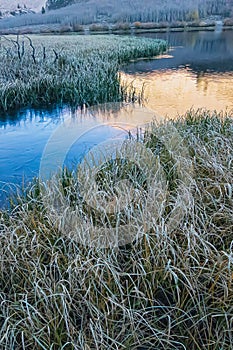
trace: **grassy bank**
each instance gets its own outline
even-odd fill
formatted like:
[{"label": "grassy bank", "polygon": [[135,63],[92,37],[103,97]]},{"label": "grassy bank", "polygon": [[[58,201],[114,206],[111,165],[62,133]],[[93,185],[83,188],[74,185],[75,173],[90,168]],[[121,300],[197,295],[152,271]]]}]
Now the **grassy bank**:
[{"label": "grassy bank", "polygon": [[111,101],[133,101],[137,99],[134,87],[121,85],[119,70],[120,65],[134,58],[145,57],[152,57],[166,50],[167,44],[163,41],[127,37],[105,36],[86,37],[72,36],[35,36],[27,37],[23,36],[18,38],[12,37],[1,37],[0,56],[1,65],[0,70],[0,110],[5,110],[26,106],[39,106],[54,103],[67,103],[72,105],[93,104]]},{"label": "grassy bank", "polygon": [[[227,350],[232,349],[233,304],[232,263],[233,202],[233,122],[232,115],[228,117],[205,111],[191,112],[183,118],[157,126],[152,124],[140,141],[151,150],[165,171],[169,190],[160,215],[156,218],[150,211],[150,226],[134,223],[141,235],[132,243],[118,249],[98,249],[81,244],[71,234],[70,222],[60,227],[45,205],[44,194],[40,193],[37,183],[31,186],[25,197],[18,201],[11,214],[0,213],[0,254],[1,258],[0,273],[0,314],[1,328],[0,333],[1,349],[87,349],[128,349],[132,350],[147,349]],[[80,223],[80,227],[95,226],[92,212],[86,210],[85,204],[77,193],[77,180],[71,176],[65,176],[59,181],[67,200]],[[177,157],[172,157],[163,145],[174,137],[174,129],[183,141],[180,150],[188,150]],[[177,209],[183,213],[178,225],[168,228],[169,218]],[[109,169],[103,169],[101,175],[102,183],[109,178]],[[186,167],[179,169],[181,163],[191,165],[193,169],[191,178]],[[68,209],[64,207],[60,217],[64,219]],[[142,183],[137,176],[134,180],[141,189]],[[183,175],[178,180],[177,173],[181,171]],[[143,185],[142,194],[148,189]],[[177,194],[178,185],[183,189]]]}]

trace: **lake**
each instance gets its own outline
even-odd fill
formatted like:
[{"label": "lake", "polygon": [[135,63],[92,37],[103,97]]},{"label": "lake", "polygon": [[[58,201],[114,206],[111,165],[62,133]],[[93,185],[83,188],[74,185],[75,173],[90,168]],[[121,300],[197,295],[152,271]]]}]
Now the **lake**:
[{"label": "lake", "polygon": [[[91,147],[111,139],[123,138],[129,130],[149,122],[155,115],[160,118],[168,117],[173,118],[184,113],[189,108],[200,108],[215,109],[219,111],[233,108],[233,31],[224,32],[191,32],[183,33],[139,34],[148,37],[167,39],[171,47],[165,55],[148,60],[140,60],[133,62],[122,68],[122,78],[132,82],[139,88],[145,85],[146,106],[153,111],[149,113],[134,113],[130,110],[121,110],[119,106],[108,113],[102,110],[86,115],[78,110],[74,111],[66,107],[47,110],[33,110],[23,109],[14,113],[0,114],[0,203],[4,202],[5,195],[14,190],[16,185],[26,183],[39,173],[41,158],[45,147],[52,136],[53,147],[49,151],[51,156],[58,157],[60,149],[64,146],[64,141],[69,147],[69,151],[64,157],[66,165],[79,162]],[[76,130],[80,136],[71,142],[65,129],[60,128],[67,123],[67,130]],[[59,132],[63,132],[63,137],[54,139],[52,135],[59,135]]]}]

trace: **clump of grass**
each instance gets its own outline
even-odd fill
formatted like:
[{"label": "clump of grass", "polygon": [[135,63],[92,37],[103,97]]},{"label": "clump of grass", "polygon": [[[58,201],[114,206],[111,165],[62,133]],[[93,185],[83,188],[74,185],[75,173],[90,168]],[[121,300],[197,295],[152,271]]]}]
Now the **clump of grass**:
[{"label": "clump of grass", "polygon": [[[151,212],[149,230],[138,222],[139,237],[132,242],[117,249],[103,249],[87,246],[74,238],[70,229],[70,222],[64,220],[69,206],[80,220],[80,228],[87,227],[87,219],[94,228],[93,213],[85,211],[83,200],[78,195],[78,178],[67,172],[54,184],[65,200],[64,205],[57,217],[51,215],[51,208],[46,208],[45,196],[50,196],[51,187],[46,185],[47,193],[41,192],[37,182],[29,188],[23,199],[18,201],[11,213],[4,212],[0,213],[0,254],[1,258],[0,273],[0,291],[1,349],[131,349],[160,349],[215,350],[232,348],[233,304],[232,263],[233,202],[232,186],[233,182],[233,116],[203,110],[189,112],[182,118],[159,125],[152,124],[141,140],[154,154],[165,169],[167,180],[171,185],[168,191],[164,210],[156,220]],[[188,183],[179,178],[185,197],[175,193],[177,186],[173,186],[177,169],[176,159],[161,145],[172,126],[180,136],[187,151],[185,158],[192,162],[192,178]],[[184,215],[178,225],[168,230],[167,222],[171,211],[181,207]],[[134,182],[138,182],[138,172],[130,166],[128,176],[135,174]],[[107,163],[106,179],[112,178],[111,172],[111,164]],[[99,178],[104,184],[104,168],[100,168]],[[66,224],[61,229],[59,214]],[[123,176],[127,168],[123,161]]]},{"label": "clump of grass", "polygon": [[28,37],[23,36],[15,38],[1,37],[0,58],[1,63],[0,72],[0,110],[6,110],[26,106],[38,106],[56,103],[67,103],[71,105],[93,105],[98,103],[120,101],[137,101],[137,95],[134,86],[127,87],[123,84],[119,73],[120,65],[134,58],[154,56],[166,50],[167,46],[166,42],[152,39],[134,38],[129,37],[125,38],[113,36],[61,36],[35,36]]}]

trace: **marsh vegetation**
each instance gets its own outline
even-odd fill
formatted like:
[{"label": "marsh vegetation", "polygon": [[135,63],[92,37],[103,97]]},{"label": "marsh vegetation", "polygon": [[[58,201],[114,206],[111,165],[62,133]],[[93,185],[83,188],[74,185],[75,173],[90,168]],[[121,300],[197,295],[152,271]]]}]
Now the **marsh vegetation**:
[{"label": "marsh vegetation", "polygon": [[1,65],[0,70],[0,110],[5,110],[27,106],[41,106],[56,103],[65,103],[75,106],[84,104],[89,105],[111,101],[136,101],[140,96],[132,85],[122,85],[119,71],[120,65],[134,59],[141,57],[152,57],[161,53],[167,49],[166,41],[132,37],[100,36],[91,37],[67,36],[58,37],[54,36],[12,37],[1,37],[0,56]]},{"label": "marsh vegetation", "polygon": [[[155,219],[152,212],[150,226],[142,225],[140,220],[135,224],[140,234],[132,243],[117,249],[100,249],[83,244],[70,234],[69,225],[61,230],[60,219],[50,215],[50,208],[46,208],[44,197],[50,193],[42,191],[36,180],[15,203],[11,213],[0,212],[0,252],[1,260],[0,271],[1,325],[0,336],[2,349],[102,349],[152,349],[227,350],[232,348],[233,296],[232,271],[233,191],[233,115],[224,115],[204,110],[188,112],[183,118],[158,125],[152,124],[138,140],[152,152],[166,172],[169,189],[162,214]],[[57,179],[57,189],[61,189],[67,204],[64,215],[70,207],[76,213],[82,227],[88,224],[95,229],[92,213],[87,211],[79,194],[76,174],[64,173],[62,177]],[[193,175],[188,183],[176,178],[177,163],[158,141],[158,134],[161,141],[173,136],[168,133],[172,126],[184,140],[187,151],[184,161],[192,161]],[[167,226],[171,213],[177,209],[182,210],[182,220],[172,229]],[[176,193],[178,182],[183,188],[182,195]],[[142,182],[135,176],[134,181],[140,189]],[[109,166],[105,173],[107,180],[111,170]],[[105,172],[102,168],[100,179],[104,180]],[[99,220],[98,225],[106,225]],[[117,230],[114,223],[112,230]]]}]

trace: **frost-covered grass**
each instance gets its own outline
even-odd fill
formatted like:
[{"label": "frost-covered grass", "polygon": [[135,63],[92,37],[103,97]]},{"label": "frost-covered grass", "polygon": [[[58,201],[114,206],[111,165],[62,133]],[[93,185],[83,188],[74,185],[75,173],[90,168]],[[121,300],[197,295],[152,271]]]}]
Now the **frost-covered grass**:
[{"label": "frost-covered grass", "polygon": [[[0,335],[1,349],[45,349],[86,349],[121,349],[142,349],[232,350],[233,306],[232,234],[233,230],[233,123],[232,114],[228,117],[207,111],[190,111],[184,118],[157,126],[152,124],[141,141],[151,150],[165,170],[170,189],[160,216],[156,218],[152,211],[144,227],[138,220],[133,228],[138,228],[140,235],[134,242],[118,249],[102,249],[86,246],[72,236],[70,222],[65,220],[62,228],[50,213],[43,196],[48,196],[50,191],[41,192],[36,181],[13,208],[11,213],[2,212],[0,216],[0,318],[1,324]],[[75,176],[64,175],[56,189],[62,188],[67,200],[63,215],[68,212],[69,204],[83,227],[94,226],[93,213],[88,211],[77,192],[77,180]],[[188,151],[177,158],[178,164],[165,149],[160,141],[172,139],[171,130],[176,130]],[[185,173],[185,169],[178,169],[181,162],[192,164],[192,176],[187,183],[185,176],[177,182],[176,175],[177,171]],[[177,209],[183,213],[178,226],[168,227],[169,216]],[[109,178],[109,166],[105,175],[104,168],[101,173],[102,180]],[[177,195],[177,184],[183,186],[183,192]],[[117,223],[111,229],[117,231]]]},{"label": "frost-covered grass", "polygon": [[54,103],[67,103],[71,105],[80,105],[84,104],[91,105],[111,101],[135,101],[137,98],[135,89],[131,86],[122,85],[119,71],[120,65],[132,59],[142,57],[152,57],[166,50],[167,46],[166,42],[151,39],[127,37],[105,36],[35,36],[23,37],[1,37],[0,56],[0,110],[26,106],[39,106]]}]

